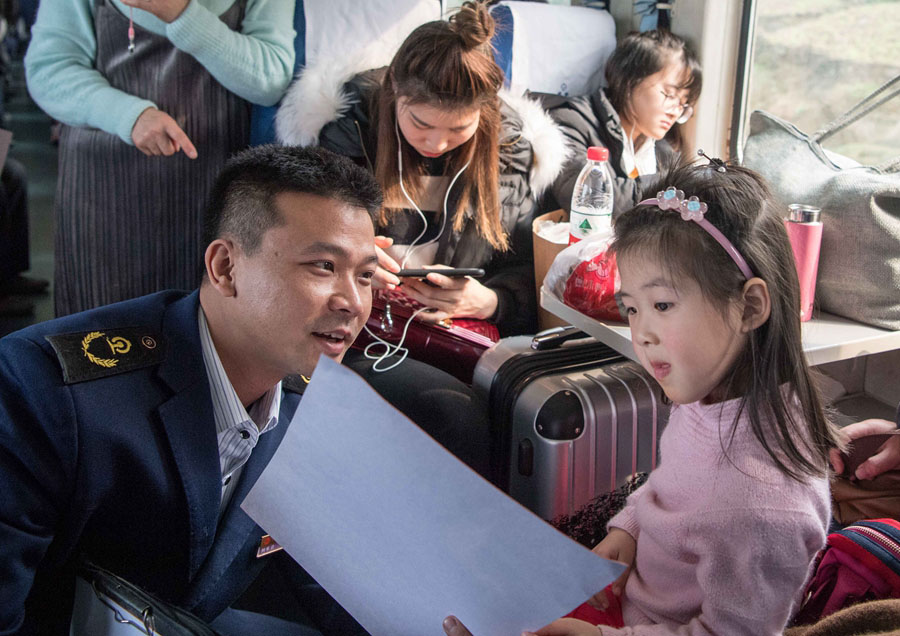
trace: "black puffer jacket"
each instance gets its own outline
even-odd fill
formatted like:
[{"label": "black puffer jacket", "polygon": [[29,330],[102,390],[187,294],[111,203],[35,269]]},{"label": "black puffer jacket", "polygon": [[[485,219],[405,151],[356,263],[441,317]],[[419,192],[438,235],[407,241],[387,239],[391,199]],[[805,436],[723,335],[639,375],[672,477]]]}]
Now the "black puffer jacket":
[{"label": "black puffer jacket", "polygon": [[[624,144],[625,136],[619,117],[602,89],[589,96],[567,97],[545,94],[535,94],[564,133],[571,152],[569,159],[556,179],[542,204],[544,210],[569,209],[576,179],[586,161],[587,148],[593,146],[606,147],[609,151],[609,164],[614,174],[614,217],[637,204],[641,199],[641,177],[634,179],[627,176],[624,161]],[[678,161],[680,156],[665,140],[659,140],[655,147],[657,164],[662,170]]]},{"label": "black puffer jacket", "polygon": [[[566,153],[561,133],[536,102],[522,98],[502,102],[502,126],[499,157],[500,165],[499,199],[502,224],[510,239],[510,250],[498,253],[478,232],[473,221],[474,211],[468,209],[465,224],[461,231],[445,230],[439,242],[435,262],[453,267],[481,267],[487,274],[480,282],[497,293],[498,307],[492,319],[503,336],[535,332],[536,326],[536,298],[534,280],[531,224],[537,210],[537,199],[543,189],[549,185],[562,167]],[[369,111],[372,96],[378,88],[385,68],[358,74],[342,87],[341,104],[335,118],[321,128],[317,135],[318,143],[325,148],[352,158],[363,166],[373,169],[377,150],[375,131],[371,130]],[[414,218],[400,215],[379,232],[392,237],[410,235],[407,225]],[[303,76],[288,94],[295,110],[306,98],[301,91],[292,95],[304,82]],[[537,147],[553,146],[547,160],[538,155]],[[455,209],[454,195],[460,191],[458,183],[450,194],[448,209]],[[281,133],[285,125],[282,120],[279,124],[281,139],[293,141]]]}]

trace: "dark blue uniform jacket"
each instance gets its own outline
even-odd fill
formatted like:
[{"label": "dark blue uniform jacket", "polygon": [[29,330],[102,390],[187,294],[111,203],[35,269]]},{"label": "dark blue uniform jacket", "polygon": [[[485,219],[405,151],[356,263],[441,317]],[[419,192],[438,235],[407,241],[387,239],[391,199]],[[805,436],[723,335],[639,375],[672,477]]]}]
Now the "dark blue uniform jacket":
[{"label": "dark blue uniform jacket", "polygon": [[[279,445],[299,401],[299,394],[284,394],[278,427],[260,438],[221,522],[217,524],[221,487],[220,463],[211,401],[198,332],[198,293],[163,292],[29,327],[0,340],[0,634],[68,634],[74,562],[81,554],[166,600],[174,601],[209,621],[230,604],[250,582],[267,559],[255,558],[262,531],[238,506]],[[70,333],[54,346],[46,337]]]}]

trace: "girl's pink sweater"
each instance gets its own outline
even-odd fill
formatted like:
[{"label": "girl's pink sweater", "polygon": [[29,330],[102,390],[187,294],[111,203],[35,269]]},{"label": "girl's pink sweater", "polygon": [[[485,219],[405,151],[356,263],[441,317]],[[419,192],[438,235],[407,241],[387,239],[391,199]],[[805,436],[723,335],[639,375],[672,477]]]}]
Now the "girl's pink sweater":
[{"label": "girl's pink sweater", "polygon": [[[782,474],[754,436],[744,415],[729,448],[727,438],[738,406],[738,400],[712,405],[696,403],[674,407],[660,443],[660,463],[643,486],[631,495],[624,510],[610,521],[609,526],[623,529],[636,538],[636,560],[623,597],[624,629],[601,628],[603,635],[677,635],[760,636],[781,634],[807,578],[814,556],[824,545],[830,517],[829,485],[825,476],[800,483]],[[723,446],[728,447],[730,461],[723,456]]]}]

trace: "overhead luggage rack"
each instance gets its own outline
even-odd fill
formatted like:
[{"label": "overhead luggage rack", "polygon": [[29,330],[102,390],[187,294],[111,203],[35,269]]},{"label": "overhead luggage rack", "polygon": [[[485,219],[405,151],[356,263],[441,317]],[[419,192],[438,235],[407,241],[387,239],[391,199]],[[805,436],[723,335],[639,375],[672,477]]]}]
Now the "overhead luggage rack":
[{"label": "overhead luggage rack", "polygon": [[[815,318],[802,324],[803,347],[809,364],[813,366],[871,354],[900,349],[900,331],[891,331],[866,325],[826,313],[817,313]],[[544,309],[584,331],[628,358],[637,361],[632,343],[630,330],[626,323],[609,323],[596,320],[566,305],[543,287],[539,298]]]}]

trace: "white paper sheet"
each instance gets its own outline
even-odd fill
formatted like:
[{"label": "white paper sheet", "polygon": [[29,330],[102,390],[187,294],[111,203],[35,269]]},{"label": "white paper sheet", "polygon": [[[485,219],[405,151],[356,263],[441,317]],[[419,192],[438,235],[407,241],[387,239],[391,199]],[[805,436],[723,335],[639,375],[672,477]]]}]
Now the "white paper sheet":
[{"label": "white paper sheet", "polygon": [[442,618],[454,613],[477,636],[519,635],[523,629],[536,629],[566,613],[614,580],[625,566],[602,559],[563,535],[477,475],[384,401],[356,374],[323,356],[278,451],[242,504],[242,508],[374,636],[442,634]]}]

